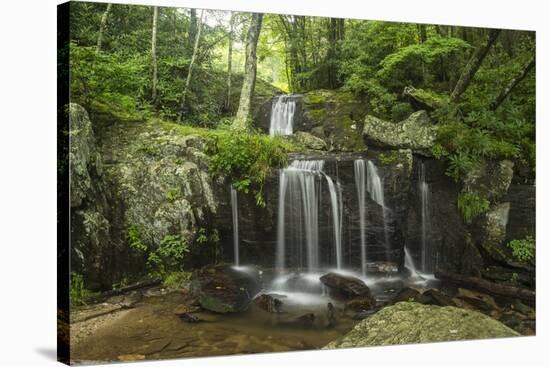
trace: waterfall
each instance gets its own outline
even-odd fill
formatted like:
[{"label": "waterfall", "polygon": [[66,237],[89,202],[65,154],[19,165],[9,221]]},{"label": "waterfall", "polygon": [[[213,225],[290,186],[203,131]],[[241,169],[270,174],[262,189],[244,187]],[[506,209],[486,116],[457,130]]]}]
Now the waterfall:
[{"label": "waterfall", "polygon": [[411,256],[406,246],[404,249],[405,256],[405,260],[404,265],[411,273],[411,277],[415,278],[419,278],[420,277],[417,271]]},{"label": "waterfall", "polygon": [[389,259],[389,245],[390,247],[388,229],[387,208],[384,201],[384,189],[382,180],[378,172],[378,168],[370,159],[367,163],[367,191],[369,192],[371,199],[381,206],[383,219],[384,233],[384,237],[386,249],[386,258]]},{"label": "waterfall", "polygon": [[365,188],[366,165],[364,159],[359,159],[354,161],[354,173],[357,192],[359,211],[360,236],[361,254],[361,265],[362,275],[365,276],[366,274],[366,234],[365,221],[366,215],[365,208]]},{"label": "waterfall", "polygon": [[296,100],[294,96],[290,95],[280,95],[273,98],[270,120],[270,127],[269,132],[271,136],[280,135],[291,135],[293,132],[293,125],[294,115],[296,108]]},{"label": "waterfall", "polygon": [[421,244],[422,248],[421,253],[421,268],[423,272],[427,272],[430,265],[428,264],[429,260],[428,258],[430,250],[429,251],[428,245],[427,232],[429,228],[429,187],[426,181],[425,176],[425,166],[423,161],[420,165],[419,174],[419,186],[421,201]]},{"label": "waterfall", "polygon": [[[319,269],[319,204],[322,178],[326,180],[330,196],[332,213],[337,268],[341,268],[342,262],[341,228],[342,224],[341,211],[341,194],[331,177],[323,172],[324,160],[313,160],[305,161],[295,160],[288,168],[280,170],[279,183],[279,195],[277,241],[276,266],[279,270],[284,270],[287,265],[287,250],[289,250],[293,262],[292,266],[306,267],[309,273]],[[305,252],[303,247],[305,242]]]},{"label": "waterfall", "polygon": [[341,208],[339,204],[339,199],[340,195],[336,190],[333,180],[327,175],[325,175],[326,180],[328,185],[331,202],[333,223],[334,231],[334,236],[336,257],[336,261],[337,269],[341,269],[342,265],[342,255],[341,232],[341,224],[342,222],[340,214],[341,214]]},{"label": "waterfall", "polygon": [[231,185],[231,202],[232,210],[233,232],[234,256],[234,262],[236,266],[240,266],[239,255],[239,240],[238,217],[238,212],[237,191]]}]

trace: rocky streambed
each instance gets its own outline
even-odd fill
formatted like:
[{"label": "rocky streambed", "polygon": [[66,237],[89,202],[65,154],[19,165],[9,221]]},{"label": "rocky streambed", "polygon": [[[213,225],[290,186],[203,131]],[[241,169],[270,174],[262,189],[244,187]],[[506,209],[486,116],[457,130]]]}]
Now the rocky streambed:
[{"label": "rocky streambed", "polygon": [[322,293],[292,292],[274,292],[269,272],[255,273],[249,269],[239,269],[226,265],[206,267],[194,273],[190,286],[184,289],[168,290],[157,286],[134,291],[106,299],[101,303],[74,310],[71,315],[72,362],[76,363],[193,357],[380,345],[531,335],[535,333],[535,310],[519,301],[514,301],[459,287],[453,287],[434,280],[430,282],[404,277],[380,277],[369,285],[353,275],[330,272],[316,278],[323,289]]}]

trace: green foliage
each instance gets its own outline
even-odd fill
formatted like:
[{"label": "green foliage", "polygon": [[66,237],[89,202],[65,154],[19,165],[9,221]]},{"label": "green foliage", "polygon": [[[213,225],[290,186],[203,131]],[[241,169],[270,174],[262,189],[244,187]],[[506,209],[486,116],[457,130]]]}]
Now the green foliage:
[{"label": "green foliage", "polygon": [[404,103],[400,102],[402,103],[397,103],[391,107],[391,117],[393,121],[401,121],[406,119],[410,114],[414,112],[409,103]]},{"label": "green foliage", "polygon": [[179,197],[179,189],[175,188],[172,188],[166,192],[165,195],[167,201],[171,203],[175,202]]},{"label": "green foliage", "polygon": [[176,271],[178,272],[171,272],[166,275],[163,281],[163,286],[170,289],[179,289],[186,288],[190,282],[191,276],[191,272]]},{"label": "green foliage", "polygon": [[142,242],[142,238],[141,231],[138,225],[134,224],[133,224],[128,228],[127,233],[127,238],[126,238],[129,245],[132,249],[137,249],[135,250],[143,251],[147,250],[147,246]]},{"label": "green foliage", "polygon": [[253,188],[255,192],[257,205],[261,207],[265,206],[262,193],[263,185],[272,168],[282,167],[286,165],[288,160],[288,154],[294,147],[279,137],[272,137],[256,133],[233,132],[216,135],[216,142],[211,152],[210,167],[214,173],[231,178],[233,187],[247,193]]},{"label": "green foliage", "polygon": [[391,80],[388,84],[402,88],[408,83],[415,85],[421,85],[434,74],[442,71],[440,69],[442,64],[449,67],[459,54],[470,48],[470,45],[462,39],[450,37],[432,36],[426,42],[413,44],[401,48],[385,57],[380,63],[381,67],[377,74],[381,77],[387,80]]},{"label": "green foliage", "polygon": [[156,248],[148,253],[147,264],[150,275],[158,275],[162,276],[168,272],[174,270],[181,270],[185,254],[189,252],[189,247],[187,242],[178,235],[166,235],[160,242]]},{"label": "green foliage", "polygon": [[71,306],[80,306],[85,304],[85,300],[90,293],[85,289],[84,282],[82,274],[74,272],[70,272],[70,282],[69,293]]},{"label": "green foliage", "polygon": [[145,90],[149,82],[146,71],[148,63],[146,57],[139,54],[125,55],[118,53],[109,54],[103,53],[97,53],[95,47],[82,47],[72,42],[70,46],[71,90],[71,100],[86,106],[93,105],[95,108],[109,112],[122,119],[141,119],[145,117],[149,108],[144,99]]},{"label": "green foliage", "polygon": [[465,223],[470,224],[473,219],[486,212],[489,208],[489,203],[488,199],[477,193],[471,192],[461,192],[458,196],[457,200],[457,204],[458,208],[462,214],[464,219]]},{"label": "green foliage", "polygon": [[523,239],[519,240],[518,239],[510,241],[507,245],[512,251],[513,256],[520,262],[527,262],[533,260],[535,257],[535,252],[536,246],[535,239],[531,236],[527,236]]},{"label": "green foliage", "polygon": [[401,157],[400,153],[397,151],[391,151],[389,152],[385,152],[378,154],[378,158],[382,164],[387,165],[393,165],[399,162]]}]

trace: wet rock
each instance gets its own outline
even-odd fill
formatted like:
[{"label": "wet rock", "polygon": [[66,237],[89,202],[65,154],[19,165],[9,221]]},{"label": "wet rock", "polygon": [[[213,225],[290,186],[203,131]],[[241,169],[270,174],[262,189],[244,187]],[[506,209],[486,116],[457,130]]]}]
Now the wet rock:
[{"label": "wet rock", "polygon": [[334,327],[336,324],[336,315],[335,309],[332,303],[329,302],[327,305],[327,313],[328,327]]},{"label": "wet rock", "polygon": [[315,315],[312,313],[307,313],[298,317],[294,320],[294,324],[304,326],[311,326],[314,324],[315,320]]},{"label": "wet rock", "polygon": [[208,310],[219,313],[238,312],[244,311],[249,305],[253,298],[259,290],[259,274],[256,268],[249,271],[237,270],[231,266],[225,265],[208,265],[199,270],[195,271],[192,276],[190,287],[191,294],[198,299],[201,306]]},{"label": "wet rock", "polygon": [[275,313],[283,312],[282,311],[283,302],[277,298],[269,294],[261,294],[254,299],[254,303],[261,309],[268,312]]},{"label": "wet rock", "polygon": [[430,305],[443,306],[447,306],[454,305],[452,298],[445,294],[437,290],[433,289],[428,289],[420,295],[417,299],[419,303]]},{"label": "wet rock", "polygon": [[392,300],[392,303],[395,303],[405,301],[418,301],[421,296],[420,292],[415,289],[407,287],[400,290],[395,296]]},{"label": "wet rock", "polygon": [[500,322],[481,313],[452,307],[441,307],[430,305],[423,305],[416,302],[400,302],[394,305],[386,307],[357,324],[354,329],[344,336],[328,344],[324,349],[359,347],[383,345],[422,343],[457,340],[479,339],[514,336],[521,335]]},{"label": "wet rock", "polygon": [[196,316],[190,313],[184,312],[185,313],[178,314],[179,318],[183,320],[184,321],[191,323],[196,323],[202,321],[203,321]]},{"label": "wet rock", "polygon": [[363,137],[367,146],[371,145],[383,147],[400,148],[405,148],[413,150],[413,152],[429,156],[431,155],[431,149],[435,141],[436,135],[436,127],[433,125],[425,111],[419,111],[412,114],[405,120],[398,123],[383,120],[370,115],[366,116],[364,122]]},{"label": "wet rock", "polygon": [[186,313],[192,313],[200,311],[200,306],[197,302],[197,305],[189,304],[183,304],[179,305],[174,308],[174,314],[179,316],[180,315]]},{"label": "wet rock", "polygon": [[320,281],[329,288],[331,295],[340,298],[350,299],[358,297],[365,298],[372,298],[369,287],[361,279],[351,276],[347,276],[331,272],[321,276]]},{"label": "wet rock", "polygon": [[378,261],[380,262],[371,262],[367,263],[367,269],[366,269],[368,273],[377,274],[382,274],[397,273],[399,269],[396,263],[392,262],[382,261]]},{"label": "wet rock", "polygon": [[370,309],[374,307],[375,305],[374,299],[371,297],[363,297],[361,298],[356,298],[349,301],[345,304],[345,311],[349,310],[357,312],[365,311]]},{"label": "wet rock", "polygon": [[457,298],[466,302],[482,312],[489,313],[494,310],[498,310],[499,308],[496,303],[493,297],[486,294],[462,288],[459,288],[456,297]]}]

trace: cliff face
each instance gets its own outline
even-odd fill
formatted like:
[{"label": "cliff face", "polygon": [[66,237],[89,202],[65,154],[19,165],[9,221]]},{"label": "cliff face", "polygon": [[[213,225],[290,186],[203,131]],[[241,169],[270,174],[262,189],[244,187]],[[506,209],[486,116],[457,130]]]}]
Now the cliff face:
[{"label": "cliff face", "polygon": [[[77,105],[71,105],[71,202],[73,230],[72,247],[73,271],[83,272],[90,287],[95,288],[109,287],[115,279],[128,273],[142,274],[147,271],[145,264],[147,260],[142,249],[156,247],[167,236],[173,236],[190,245],[196,242],[198,236],[212,237],[214,231],[213,224],[218,205],[214,197],[213,180],[208,170],[208,157],[203,151],[206,145],[200,136],[185,135],[166,125],[142,122],[110,122],[101,127],[101,139],[95,137],[91,122],[85,110]],[[215,244],[193,251],[189,261],[201,263],[201,255],[215,253]]]}]

